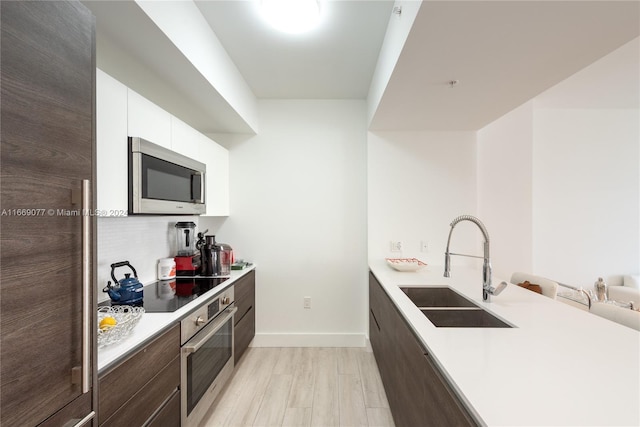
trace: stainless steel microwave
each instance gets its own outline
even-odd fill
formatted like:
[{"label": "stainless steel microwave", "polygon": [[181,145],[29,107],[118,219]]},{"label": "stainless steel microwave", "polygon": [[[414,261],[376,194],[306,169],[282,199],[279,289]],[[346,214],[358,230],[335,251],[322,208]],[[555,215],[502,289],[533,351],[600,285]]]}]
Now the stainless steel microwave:
[{"label": "stainless steel microwave", "polygon": [[129,151],[128,169],[129,173],[129,214],[177,214],[196,215],[205,213],[205,183],[206,165],[202,163],[138,137],[128,137]]}]

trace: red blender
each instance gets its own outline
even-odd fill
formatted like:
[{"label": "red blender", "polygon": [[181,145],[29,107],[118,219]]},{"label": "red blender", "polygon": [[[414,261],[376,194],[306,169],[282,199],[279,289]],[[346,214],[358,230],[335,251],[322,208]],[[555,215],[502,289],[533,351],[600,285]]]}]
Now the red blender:
[{"label": "red blender", "polygon": [[196,249],[196,243],[195,239],[196,235],[195,230],[196,226],[194,222],[177,222],[175,225],[177,249],[177,254],[174,259],[176,263],[176,276],[195,276],[200,274],[201,266],[201,259],[199,250]]}]

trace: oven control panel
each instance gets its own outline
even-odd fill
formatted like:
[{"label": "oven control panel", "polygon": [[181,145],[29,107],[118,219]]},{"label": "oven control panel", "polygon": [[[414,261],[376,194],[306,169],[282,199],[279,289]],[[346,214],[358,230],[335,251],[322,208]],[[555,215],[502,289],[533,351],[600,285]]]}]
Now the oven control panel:
[{"label": "oven control panel", "polygon": [[181,322],[181,345],[187,341],[201,329],[222,312],[234,302],[234,297],[233,286],[231,286],[206,304],[186,316]]},{"label": "oven control panel", "polygon": [[222,298],[217,298],[211,303],[207,305],[208,317],[210,319],[214,317],[220,312],[220,299]]}]

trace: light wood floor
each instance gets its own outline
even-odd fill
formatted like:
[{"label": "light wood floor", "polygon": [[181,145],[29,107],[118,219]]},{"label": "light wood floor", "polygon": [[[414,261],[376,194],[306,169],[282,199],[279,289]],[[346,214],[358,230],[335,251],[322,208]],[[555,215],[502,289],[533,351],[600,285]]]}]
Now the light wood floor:
[{"label": "light wood floor", "polygon": [[201,426],[296,426],[342,427],[369,426],[394,427],[393,422],[374,356],[369,348],[256,348],[250,347],[238,364],[231,380],[219,395]]}]

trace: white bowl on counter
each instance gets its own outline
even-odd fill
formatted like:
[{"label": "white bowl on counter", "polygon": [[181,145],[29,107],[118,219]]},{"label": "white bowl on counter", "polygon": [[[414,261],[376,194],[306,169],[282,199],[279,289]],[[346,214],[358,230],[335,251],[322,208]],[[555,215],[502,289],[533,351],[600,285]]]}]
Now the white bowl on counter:
[{"label": "white bowl on counter", "polygon": [[386,258],[385,260],[389,266],[398,271],[416,271],[428,265],[416,258]]}]

